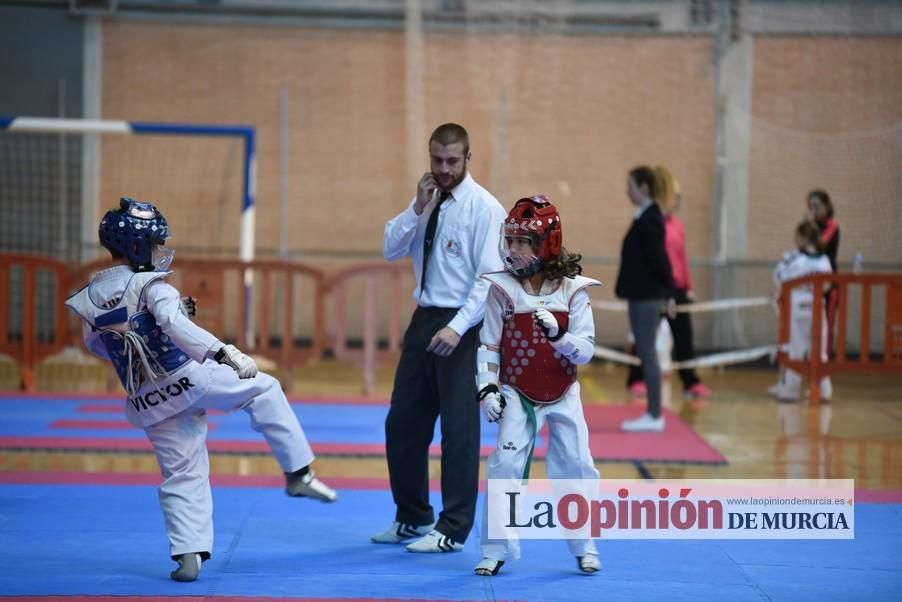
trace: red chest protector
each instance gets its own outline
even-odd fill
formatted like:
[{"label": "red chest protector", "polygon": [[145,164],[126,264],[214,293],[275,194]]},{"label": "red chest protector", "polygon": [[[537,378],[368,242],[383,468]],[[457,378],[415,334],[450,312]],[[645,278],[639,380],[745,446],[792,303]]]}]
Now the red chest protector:
[{"label": "red chest protector", "polygon": [[[555,350],[535,324],[533,313],[516,313],[505,324],[502,332],[500,381],[513,387],[532,401],[542,404],[549,404],[558,401],[576,379],[577,367]],[[566,332],[569,322],[569,314],[565,311],[551,311],[561,329]]]}]

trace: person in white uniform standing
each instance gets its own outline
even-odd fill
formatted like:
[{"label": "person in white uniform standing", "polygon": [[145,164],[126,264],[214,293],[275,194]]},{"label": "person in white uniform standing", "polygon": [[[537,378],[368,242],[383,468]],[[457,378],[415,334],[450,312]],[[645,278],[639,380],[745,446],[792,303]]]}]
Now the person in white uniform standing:
[{"label": "person in white uniform standing", "polygon": [[[830,274],[833,270],[829,259],[820,246],[820,235],[816,225],[808,220],[798,224],[795,233],[795,241],[799,250],[785,255],[782,261],[777,264],[774,271],[774,283],[778,294],[784,282],[807,275],[821,273]],[[803,360],[811,351],[813,312],[813,296],[811,285],[795,286],[791,292],[790,336],[788,353],[790,360]],[[780,401],[795,401],[800,398],[802,376],[798,371],[787,368],[782,371],[779,382],[769,389],[769,393]],[[820,351],[822,359],[826,362],[828,345],[826,313],[822,318],[821,347]],[[832,383],[829,377],[823,377],[819,383],[821,400],[829,400],[832,396]]]},{"label": "person in white uniform standing", "polygon": [[252,428],[265,437],[286,477],[286,494],[332,502],[338,498],[336,492],[318,479],[310,467],[315,455],[276,378],[258,371],[254,360],[190,321],[192,303],[184,303],[176,289],[166,282],[174,251],[164,246],[170,232],[166,219],[153,204],[122,197],[119,208],[106,213],[99,225],[99,241],[119,265],[98,272],[89,283],[65,302],[83,321],[84,342],[90,351],[113,364],[128,396],[125,412],[131,424],[144,430],[154,449],[163,479],[158,491],[172,558],[180,565],[170,575],[175,581],[194,581],[213,548],[212,500],[206,443],[208,410],[243,410],[250,416]]},{"label": "person in white uniform standing", "polygon": [[[546,463],[548,479],[599,479],[599,474],[593,462],[577,377],[577,366],[588,363],[593,358],[595,329],[587,287],[601,285],[598,281],[581,276],[580,256],[564,249],[560,216],[555,206],[543,195],[519,199],[504,222],[502,248],[506,271],[481,275],[491,283],[477,355],[477,386],[483,411],[489,422],[499,422],[498,443],[487,463],[487,479],[527,480],[536,436],[547,421],[550,435]],[[519,543],[516,539],[489,540],[486,509],[482,540],[483,559],[474,567],[477,575],[496,576],[507,558],[519,558]],[[592,539],[570,539],[566,540],[581,572],[591,574],[602,568]]]}]

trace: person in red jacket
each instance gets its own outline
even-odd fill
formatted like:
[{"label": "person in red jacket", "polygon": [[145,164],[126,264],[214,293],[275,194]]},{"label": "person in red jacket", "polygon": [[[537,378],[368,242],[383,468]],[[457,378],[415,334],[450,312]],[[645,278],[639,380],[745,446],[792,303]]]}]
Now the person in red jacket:
[{"label": "person in red jacket", "polygon": [[[678,182],[666,167],[658,166],[654,170],[659,185],[659,189],[655,199],[664,215],[665,235],[665,248],[670,265],[675,286],[674,296],[676,303],[682,305],[692,303],[694,299],[691,276],[686,250],[684,224],[676,214],[681,202],[681,196]],[[667,317],[674,341],[673,356],[674,361],[685,361],[694,358],[693,335],[690,314],[685,312],[678,312],[674,318]],[[683,387],[683,395],[685,399],[708,399],[711,395],[711,390],[703,384],[693,368],[679,369],[679,374]],[[641,366],[630,366],[627,384],[629,391],[636,396],[644,396],[645,388]]]},{"label": "person in red jacket", "polygon": [[[814,222],[818,230],[820,247],[829,260],[833,273],[837,273],[837,260],[840,237],[839,227],[834,215],[834,208],[830,196],[824,189],[814,189],[809,192],[806,198],[809,219]],[[825,303],[827,323],[827,346],[828,352],[833,349],[834,326],[838,309],[839,296],[837,287],[832,287],[825,292]]]}]

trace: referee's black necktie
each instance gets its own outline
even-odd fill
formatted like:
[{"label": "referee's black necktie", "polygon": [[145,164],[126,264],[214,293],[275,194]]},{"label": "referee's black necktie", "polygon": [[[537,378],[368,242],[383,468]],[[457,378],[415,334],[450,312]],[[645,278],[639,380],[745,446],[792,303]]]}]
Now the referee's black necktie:
[{"label": "referee's black necktie", "polygon": [[429,257],[430,257],[436,233],[440,207],[448,199],[452,197],[451,191],[442,191],[438,201],[431,213],[428,220],[424,239],[423,258],[421,273],[421,281],[420,294],[422,295],[426,286],[426,275]]}]

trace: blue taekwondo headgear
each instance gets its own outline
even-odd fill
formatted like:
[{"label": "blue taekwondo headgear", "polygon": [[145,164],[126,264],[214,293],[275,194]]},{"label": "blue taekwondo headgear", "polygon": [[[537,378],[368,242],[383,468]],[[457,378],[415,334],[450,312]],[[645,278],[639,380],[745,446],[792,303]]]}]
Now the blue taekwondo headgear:
[{"label": "blue taekwondo headgear", "polygon": [[102,246],[111,252],[127,259],[131,268],[137,272],[160,270],[166,270],[172,258],[171,253],[160,253],[161,249],[157,249],[157,245],[164,245],[169,233],[167,221],[160,211],[151,203],[138,201],[132,198],[121,197],[119,209],[107,211],[99,225],[99,238]]}]

